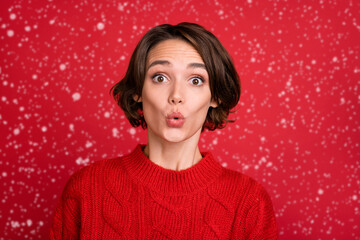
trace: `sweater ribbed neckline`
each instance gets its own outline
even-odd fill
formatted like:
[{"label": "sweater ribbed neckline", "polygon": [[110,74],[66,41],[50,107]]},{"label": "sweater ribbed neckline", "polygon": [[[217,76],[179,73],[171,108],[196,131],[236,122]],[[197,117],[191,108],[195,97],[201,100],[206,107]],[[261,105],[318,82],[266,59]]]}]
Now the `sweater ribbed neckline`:
[{"label": "sweater ribbed neckline", "polygon": [[154,191],[173,194],[184,194],[192,192],[207,186],[217,179],[224,169],[214,158],[210,152],[202,153],[203,157],[200,162],[189,168],[184,170],[178,171],[166,169],[154,163],[148,158],[147,158],[143,152],[144,145],[139,144],[132,153],[131,153],[124,158],[123,163],[129,174],[134,178],[146,185]]}]

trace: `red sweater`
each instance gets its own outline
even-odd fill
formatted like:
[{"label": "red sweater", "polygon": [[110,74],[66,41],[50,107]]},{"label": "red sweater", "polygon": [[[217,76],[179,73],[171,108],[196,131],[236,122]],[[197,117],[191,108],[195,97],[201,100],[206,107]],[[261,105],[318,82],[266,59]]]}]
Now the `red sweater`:
[{"label": "red sweater", "polygon": [[67,184],[57,207],[49,239],[260,239],[277,239],[277,231],[273,208],[270,198],[262,186],[249,177],[237,172],[223,168],[213,157],[210,153],[203,154],[203,159],[191,168],[181,171],[167,170],[151,162],[142,152],[142,146],[138,145],[132,153],[126,156],[114,159],[100,161],[82,169],[73,175]]}]

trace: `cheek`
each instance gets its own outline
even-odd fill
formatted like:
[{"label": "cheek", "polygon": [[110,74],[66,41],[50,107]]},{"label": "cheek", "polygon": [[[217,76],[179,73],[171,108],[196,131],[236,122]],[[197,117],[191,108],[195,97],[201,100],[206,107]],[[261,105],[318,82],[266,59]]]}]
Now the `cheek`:
[{"label": "cheek", "polygon": [[199,94],[194,97],[196,98],[192,97],[190,105],[191,106],[198,111],[207,111],[210,106],[211,100],[211,96],[210,92],[207,93]]},{"label": "cheek", "polygon": [[193,120],[201,124],[205,121],[210,105],[210,101],[205,101],[198,104],[192,104],[191,112],[193,113],[189,114],[193,116],[197,120]]},{"label": "cheek", "polygon": [[144,114],[151,115],[155,115],[157,114],[153,111],[160,110],[162,107],[163,102],[164,100],[162,99],[162,95],[157,93],[154,91],[143,91],[142,99],[143,105],[143,110]]}]

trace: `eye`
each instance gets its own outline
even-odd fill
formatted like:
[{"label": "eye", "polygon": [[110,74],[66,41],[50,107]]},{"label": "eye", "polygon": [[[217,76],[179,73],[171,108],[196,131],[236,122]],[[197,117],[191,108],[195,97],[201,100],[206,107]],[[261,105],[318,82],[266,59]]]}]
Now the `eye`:
[{"label": "eye", "polygon": [[190,79],[190,81],[192,85],[199,86],[203,84],[204,82],[204,80],[200,77],[194,77]]},{"label": "eye", "polygon": [[154,82],[159,83],[167,82],[168,81],[166,77],[164,75],[160,74],[157,74],[153,76],[152,79]]}]

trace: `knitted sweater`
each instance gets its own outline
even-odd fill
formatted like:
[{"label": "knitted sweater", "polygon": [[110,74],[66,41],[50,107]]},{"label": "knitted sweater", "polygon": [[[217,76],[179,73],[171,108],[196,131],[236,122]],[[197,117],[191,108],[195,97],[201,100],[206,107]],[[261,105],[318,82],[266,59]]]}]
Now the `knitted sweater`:
[{"label": "knitted sweater", "polygon": [[213,157],[210,153],[203,153],[203,159],[195,165],[185,170],[177,171],[165,169],[151,162],[141,151],[144,146],[138,145],[134,151],[126,156],[114,159],[99,161],[82,169],[73,175],[67,184],[59,201],[50,233],[50,239],[260,239],[277,239],[277,229],[271,200],[263,187],[249,177],[237,172],[222,167]]}]

